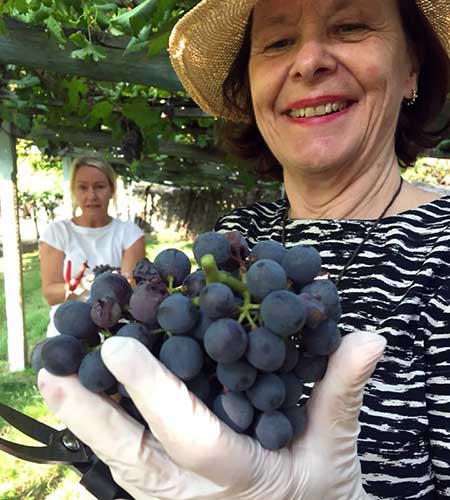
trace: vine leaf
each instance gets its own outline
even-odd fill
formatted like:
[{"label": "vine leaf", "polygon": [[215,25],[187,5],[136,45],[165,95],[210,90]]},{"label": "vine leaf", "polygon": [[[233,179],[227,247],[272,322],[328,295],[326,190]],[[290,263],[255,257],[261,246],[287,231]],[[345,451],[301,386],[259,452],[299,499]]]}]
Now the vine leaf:
[{"label": "vine leaf", "polygon": [[94,61],[97,62],[102,59],[106,59],[106,51],[101,48],[95,46],[88,41],[88,45],[84,48],[77,50],[71,52],[71,57],[75,59],[80,59],[85,60],[90,58]]},{"label": "vine leaf", "polygon": [[108,121],[113,111],[113,105],[108,101],[104,100],[97,103],[92,107],[89,118],[88,125],[91,128],[95,127],[100,121],[104,123]]},{"label": "vine leaf", "polygon": [[167,49],[168,45],[169,35],[170,37],[170,31],[160,33],[155,36],[151,38],[148,51],[148,57],[154,57],[161,53],[165,49]]},{"label": "vine leaf", "polygon": [[81,31],[77,31],[69,36],[69,39],[77,46],[81,48],[85,48],[87,46],[89,42]]},{"label": "vine leaf", "polygon": [[60,23],[52,16],[50,16],[46,21],[46,25],[48,29],[52,35],[57,41],[61,48],[65,47],[66,42],[66,38],[63,30]]},{"label": "vine leaf", "polygon": [[86,95],[88,91],[88,87],[82,78],[73,77],[68,82],[67,80],[63,82],[62,86],[67,89],[68,95],[68,110],[73,111],[77,109],[79,105],[81,98]]},{"label": "vine leaf", "polygon": [[151,109],[148,105],[147,99],[140,97],[131,100],[123,106],[122,111],[123,115],[132,120],[137,124],[144,134],[160,123],[160,116],[158,112]]},{"label": "vine leaf", "polygon": [[158,4],[158,0],[145,0],[133,9],[117,16],[111,20],[111,25],[125,34],[136,36],[138,36],[139,32],[148,24]]},{"label": "vine leaf", "polygon": [[140,32],[137,37],[132,37],[126,47],[124,53],[124,55],[144,49],[148,47],[149,42],[152,31],[151,26],[145,26]]}]

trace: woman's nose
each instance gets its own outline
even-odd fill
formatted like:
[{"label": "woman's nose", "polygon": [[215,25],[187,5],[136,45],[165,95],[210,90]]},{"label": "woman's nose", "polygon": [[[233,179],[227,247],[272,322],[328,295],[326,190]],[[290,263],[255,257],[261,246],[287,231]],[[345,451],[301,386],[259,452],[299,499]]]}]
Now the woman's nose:
[{"label": "woman's nose", "polygon": [[299,42],[293,53],[293,58],[291,67],[289,73],[292,78],[298,80],[300,79],[307,83],[312,83],[324,76],[331,74],[337,69],[337,63],[336,59],[329,49],[328,45],[323,41],[310,39],[310,40]]}]

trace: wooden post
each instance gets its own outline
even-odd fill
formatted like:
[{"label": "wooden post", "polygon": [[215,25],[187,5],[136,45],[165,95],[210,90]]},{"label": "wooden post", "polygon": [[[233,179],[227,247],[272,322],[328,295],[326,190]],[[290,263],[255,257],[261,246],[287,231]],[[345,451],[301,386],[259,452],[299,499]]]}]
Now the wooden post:
[{"label": "wooden post", "polygon": [[72,218],[74,210],[73,209],[72,198],[70,188],[70,169],[72,158],[68,156],[64,156],[62,160],[63,172],[63,196],[64,218]]},{"label": "wooden post", "polygon": [[3,250],[4,285],[8,342],[7,340],[9,371],[19,371],[25,369],[26,355],[26,345],[24,313],[23,308],[23,284],[21,258],[21,246],[19,224],[16,175],[17,171],[15,139],[9,132],[4,121],[0,131],[0,188],[1,230]]}]

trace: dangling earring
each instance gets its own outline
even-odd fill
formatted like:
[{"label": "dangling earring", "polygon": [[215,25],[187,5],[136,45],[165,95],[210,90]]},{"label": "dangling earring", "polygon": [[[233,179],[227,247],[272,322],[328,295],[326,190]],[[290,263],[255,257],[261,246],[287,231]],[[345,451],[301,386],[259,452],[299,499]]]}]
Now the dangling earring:
[{"label": "dangling earring", "polygon": [[415,89],[411,89],[411,95],[410,99],[408,99],[406,104],[407,106],[411,106],[414,105],[417,100],[418,96],[418,91]]}]

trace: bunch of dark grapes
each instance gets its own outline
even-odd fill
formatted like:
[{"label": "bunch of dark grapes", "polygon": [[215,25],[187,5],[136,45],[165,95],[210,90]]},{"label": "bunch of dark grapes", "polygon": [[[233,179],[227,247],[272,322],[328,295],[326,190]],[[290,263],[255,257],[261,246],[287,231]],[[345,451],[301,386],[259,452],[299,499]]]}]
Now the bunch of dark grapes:
[{"label": "bunch of dark grapes", "polygon": [[114,267],[107,264],[101,264],[103,265],[98,265],[93,268],[92,271],[95,277],[104,272],[110,271],[113,272],[120,272],[120,268],[118,267]]},{"label": "bunch of dark grapes", "polygon": [[55,325],[62,335],[46,340],[36,355],[33,366],[43,366],[56,375],[78,374],[82,384],[92,391],[113,394],[133,417],[146,424],[123,386],[118,383],[102,361],[99,349],[103,340],[113,335],[132,337],[143,344],[224,422],[237,432],[253,436],[267,449],[276,450],[288,445],[294,437],[302,433],[306,423],[305,407],[300,402],[305,384],[320,380],[325,374],[328,358],[340,345],[341,335],[337,325],[341,312],[339,297],[335,285],[321,274],[321,257],[313,247],[299,246],[286,249],[278,242],[270,240],[259,242],[250,250],[244,238],[236,230],[226,233],[207,232],[200,235],[193,244],[193,253],[199,268],[192,271],[190,259],[180,250],[168,249],[159,253],[153,262],[145,258],[138,263],[134,271],[135,289],[119,273],[104,271],[95,278],[88,303],[69,301],[59,307],[54,316]]}]

